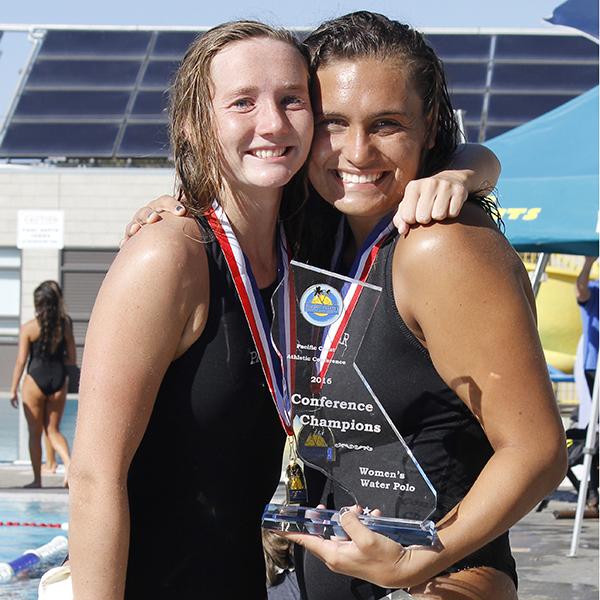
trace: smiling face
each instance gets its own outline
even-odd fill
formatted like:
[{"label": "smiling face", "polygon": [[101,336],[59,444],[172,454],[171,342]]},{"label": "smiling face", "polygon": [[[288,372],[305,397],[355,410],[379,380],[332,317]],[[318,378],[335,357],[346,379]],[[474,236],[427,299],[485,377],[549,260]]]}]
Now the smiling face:
[{"label": "smiling face", "polygon": [[250,194],[268,189],[278,192],[302,166],[306,159],[312,138],[313,121],[308,86],[308,75],[306,63],[297,49],[282,41],[265,38],[256,38],[230,43],[214,57],[211,63],[210,72],[213,89],[212,102],[216,132],[224,157],[225,178],[232,191]]},{"label": "smiling face", "polygon": [[315,132],[309,166],[309,178],[316,190],[323,198],[349,217],[364,218],[376,221],[395,208],[402,199],[407,183],[418,175],[423,153],[433,145],[433,136],[429,132],[429,119],[423,114],[422,101],[412,85],[405,69],[399,67],[396,61],[366,58],[349,61],[339,59],[317,70],[314,98]]}]

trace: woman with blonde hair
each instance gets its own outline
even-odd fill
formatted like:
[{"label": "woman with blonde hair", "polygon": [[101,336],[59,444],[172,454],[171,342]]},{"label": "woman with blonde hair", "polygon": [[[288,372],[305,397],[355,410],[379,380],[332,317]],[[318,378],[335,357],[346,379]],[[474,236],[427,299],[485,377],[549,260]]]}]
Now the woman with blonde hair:
[{"label": "woman with blonde hair", "polygon": [[67,365],[73,365],[76,361],[75,345],[71,320],[65,312],[60,287],[55,281],[48,280],[41,283],[34,291],[34,304],[36,317],[23,325],[20,332],[18,352],[13,374],[10,393],[12,406],[18,407],[18,386],[26,364],[27,371],[22,388],[22,401],[29,431],[29,449],[34,478],[27,488],[41,488],[42,433],[45,433],[50,447],[58,453],[65,467],[65,486],[70,460],[68,444],[59,427],[65,406],[67,389]]}]

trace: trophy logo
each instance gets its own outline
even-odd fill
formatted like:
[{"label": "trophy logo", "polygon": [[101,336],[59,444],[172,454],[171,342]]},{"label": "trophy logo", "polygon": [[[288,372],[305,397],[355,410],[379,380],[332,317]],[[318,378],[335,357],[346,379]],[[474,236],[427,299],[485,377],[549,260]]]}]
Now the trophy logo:
[{"label": "trophy logo", "polygon": [[327,284],[315,284],[307,288],[301,297],[300,306],[301,313],[306,320],[313,325],[320,327],[325,327],[331,325],[339,319],[342,313],[343,300],[337,289]]}]

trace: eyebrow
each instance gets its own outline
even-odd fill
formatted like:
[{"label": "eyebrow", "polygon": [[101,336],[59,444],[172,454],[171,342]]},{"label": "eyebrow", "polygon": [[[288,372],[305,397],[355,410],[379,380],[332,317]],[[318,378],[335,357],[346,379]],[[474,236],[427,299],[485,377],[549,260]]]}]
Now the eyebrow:
[{"label": "eyebrow", "polygon": [[[258,90],[258,86],[245,86],[235,89],[228,93],[227,92],[227,97],[231,97],[243,95],[253,94]],[[282,89],[286,91],[308,91],[306,85],[303,83],[298,83],[288,82],[278,87],[278,89]]]},{"label": "eyebrow", "polygon": [[[389,110],[377,111],[377,112],[366,115],[365,120],[371,120],[379,118],[394,117],[404,117],[409,118],[411,115],[405,111],[401,111],[390,109]],[[315,117],[324,117],[328,118],[335,117],[341,117],[346,118],[344,113],[333,111],[323,111],[315,113]]]}]

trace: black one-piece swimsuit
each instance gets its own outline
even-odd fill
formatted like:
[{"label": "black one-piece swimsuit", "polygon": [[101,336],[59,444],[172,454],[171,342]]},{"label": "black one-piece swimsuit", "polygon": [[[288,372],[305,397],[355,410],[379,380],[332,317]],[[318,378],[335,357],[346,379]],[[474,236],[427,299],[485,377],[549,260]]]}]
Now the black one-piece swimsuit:
[{"label": "black one-piece swimsuit", "polygon": [[48,396],[60,390],[64,385],[67,374],[64,361],[65,359],[65,339],[64,336],[52,354],[48,355],[42,355],[41,348],[41,339],[39,338],[31,343],[29,361],[27,370],[29,374],[43,393]]},{"label": "black one-piece swimsuit", "polygon": [[[392,261],[396,238],[392,238],[383,246],[369,275],[368,281],[384,288],[356,359],[357,364],[437,492],[437,509],[430,518],[436,522],[464,497],[491,456],[493,451],[480,425],[465,405],[445,383],[435,369],[427,351],[410,331],[399,314],[393,297],[392,274]],[[376,600],[390,592],[358,579],[334,574],[317,559],[297,548],[296,569],[304,600]],[[510,551],[508,532],[451,566],[446,572],[453,572],[472,567],[485,566],[493,567],[508,574],[517,583],[515,563]],[[322,477],[311,469],[307,469],[308,488],[311,506],[320,501],[335,509],[353,504],[351,497],[340,488],[325,486]]]},{"label": "black one-piece swimsuit", "polygon": [[[285,436],[268,390],[243,311],[222,253],[216,241],[206,245],[210,276],[210,304],[207,322],[199,339],[179,358],[170,365],[161,385],[147,429],[131,465],[128,480],[131,527],[125,598],[132,600],[147,598],[162,600],[264,599],[266,595],[265,572],[260,527],[263,508],[271,498],[278,484]],[[272,287],[261,291],[268,310]]]}]

